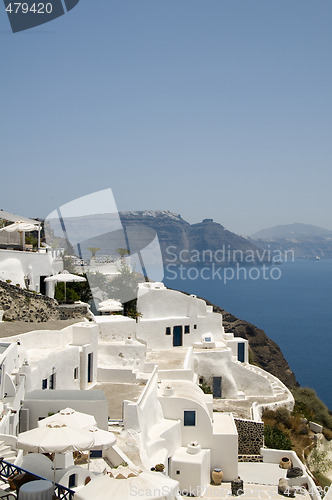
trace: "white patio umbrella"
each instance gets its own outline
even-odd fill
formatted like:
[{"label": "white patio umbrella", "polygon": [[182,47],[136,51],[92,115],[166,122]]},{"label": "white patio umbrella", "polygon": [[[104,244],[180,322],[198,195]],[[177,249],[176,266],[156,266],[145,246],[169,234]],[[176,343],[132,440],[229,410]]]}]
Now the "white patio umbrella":
[{"label": "white patio umbrella", "polygon": [[76,275],[70,273],[66,270],[63,271],[55,275],[48,277],[43,280],[46,282],[63,282],[64,284],[64,299],[66,302],[66,283],[69,282],[82,282],[86,281],[86,278]]},{"label": "white patio umbrella", "polygon": [[113,446],[116,442],[116,438],[114,434],[110,432],[100,429],[94,426],[90,428],[89,429],[90,434],[91,433],[94,438],[94,444],[93,448],[90,449],[94,450],[102,450],[107,449]]},{"label": "white patio umbrella", "polygon": [[91,415],[85,413],[79,412],[71,408],[66,408],[55,414],[45,418],[39,421],[38,424],[39,427],[44,427],[55,422],[57,422],[76,429],[90,430],[94,426],[96,426],[96,422],[95,418]]},{"label": "white patio umbrella", "polygon": [[176,500],[179,483],[159,472],[143,472],[133,477],[129,477],[126,479],[117,479],[103,475],[92,480],[89,484],[78,491],[75,495],[75,500],[109,500],[132,500],[133,496],[133,491],[139,492],[139,498],[142,500]]},{"label": "white patio umbrella", "polygon": [[26,232],[36,231],[40,231],[41,227],[40,225],[36,225],[22,221],[18,221],[11,224],[2,228],[0,228],[0,232],[19,232],[20,234],[21,244],[23,247],[23,233]]},{"label": "white patio umbrella", "polygon": [[101,312],[118,312],[123,310],[123,306],[122,306],[121,302],[118,301],[113,299],[108,299],[104,301],[103,301],[98,304],[98,311]]},{"label": "white patio umbrella", "polygon": [[[65,425],[61,422],[54,421],[43,427],[40,427],[18,434],[17,447],[26,451],[37,453],[65,453],[77,451],[82,452],[82,451],[91,449],[94,445],[94,439],[92,433],[85,430],[73,428]],[[54,468],[54,478],[53,482],[55,482],[55,465]]]},{"label": "white patio umbrella", "polygon": [[[93,435],[94,439],[94,444],[93,448],[90,449],[92,450],[103,450],[107,449],[111,447],[116,443],[116,439],[113,433],[100,429],[95,426],[94,426],[90,428],[89,427],[89,432]],[[90,458],[91,452],[89,452],[88,465],[88,470],[90,467]]]}]

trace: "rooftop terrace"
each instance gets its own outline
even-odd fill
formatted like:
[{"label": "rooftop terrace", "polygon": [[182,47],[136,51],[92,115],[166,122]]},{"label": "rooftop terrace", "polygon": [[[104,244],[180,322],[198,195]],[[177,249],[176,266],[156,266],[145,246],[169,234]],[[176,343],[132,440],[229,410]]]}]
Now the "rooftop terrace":
[{"label": "rooftop terrace", "polygon": [[137,401],[145,386],[145,383],[118,383],[106,382],[104,383],[97,383],[93,388],[93,390],[101,390],[103,391],[108,402],[108,415],[110,419],[115,420],[122,420],[122,416],[123,400],[129,400],[135,402]]}]

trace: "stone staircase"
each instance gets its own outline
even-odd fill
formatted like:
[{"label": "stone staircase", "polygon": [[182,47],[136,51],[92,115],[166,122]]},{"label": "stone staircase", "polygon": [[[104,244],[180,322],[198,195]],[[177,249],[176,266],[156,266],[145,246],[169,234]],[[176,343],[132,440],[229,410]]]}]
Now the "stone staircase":
[{"label": "stone staircase", "polygon": [[280,396],[285,395],[283,396],[287,397],[287,391],[281,382],[278,382],[277,379],[267,372],[256,366],[248,364],[245,368],[249,370],[262,376],[268,380],[271,384],[274,396]]},{"label": "stone staircase", "polygon": [[4,441],[0,441],[0,457],[7,461],[11,463],[14,463],[17,457],[17,450],[13,449],[10,445],[6,444]]}]

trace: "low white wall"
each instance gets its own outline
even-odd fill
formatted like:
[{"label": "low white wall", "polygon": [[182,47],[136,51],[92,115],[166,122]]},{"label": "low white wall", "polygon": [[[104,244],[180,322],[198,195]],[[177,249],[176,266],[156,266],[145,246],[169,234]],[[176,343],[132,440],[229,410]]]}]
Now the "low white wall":
[{"label": "low white wall", "polygon": [[137,381],[136,376],[133,372],[131,368],[108,368],[98,367],[97,378],[99,383],[134,383]]},{"label": "low white wall", "polygon": [[104,342],[123,341],[129,337],[135,340],[136,336],[136,330],[137,324],[135,320],[131,318],[126,317],[119,315],[113,315],[109,316],[95,316],[95,321],[98,326],[99,330],[99,337],[100,341]]},{"label": "low white wall", "polygon": [[69,407],[83,413],[87,413],[95,417],[98,427],[105,430],[108,430],[108,404],[106,400],[87,400],[79,399],[79,393],[78,395],[78,399],[73,399],[69,400],[65,399],[47,399],[47,391],[45,391],[45,400],[37,399],[28,399],[24,401],[23,408],[29,409],[29,429],[37,428],[39,419],[47,417],[49,413],[56,413],[65,408]]},{"label": "low white wall", "polygon": [[178,369],[175,369],[171,370],[158,370],[159,378],[159,380],[185,380],[192,381],[193,379],[193,372],[192,370]]},{"label": "low white wall", "polygon": [[142,371],[144,367],[147,346],[138,342],[132,341],[131,343],[123,342],[114,342],[110,343],[100,342],[98,348],[98,366],[104,368],[108,367],[115,368],[129,368]]},{"label": "low white wall", "polygon": [[[263,457],[263,462],[270,463],[279,464],[282,457],[286,456],[290,458],[294,467],[298,467],[303,470],[304,474],[301,478],[302,480],[301,484],[307,483],[310,496],[313,500],[321,500],[321,497],[315,484],[315,483],[307,469],[305,465],[303,464],[294,451],[286,450],[279,450],[263,448],[259,451]],[[289,480],[289,484],[291,485],[291,480]]]}]

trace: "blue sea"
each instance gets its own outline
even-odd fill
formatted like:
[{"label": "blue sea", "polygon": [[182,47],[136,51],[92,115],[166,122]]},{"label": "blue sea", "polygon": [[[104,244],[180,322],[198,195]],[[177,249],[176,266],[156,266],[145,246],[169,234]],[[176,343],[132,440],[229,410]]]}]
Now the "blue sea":
[{"label": "blue sea", "polygon": [[332,338],[332,260],[312,261],[302,259],[276,266],[271,277],[271,268],[265,272],[265,280],[262,271],[253,270],[250,278],[247,271],[225,282],[224,276],[213,275],[206,272],[202,276],[193,270],[188,274],[182,270],[182,278],[179,271],[174,268],[165,272],[164,282],[166,286],[194,294],[207,299],[237,316],[263,329],[268,336],[278,344],[301,386],[312,387],[331,410],[332,408],[331,372]]}]

